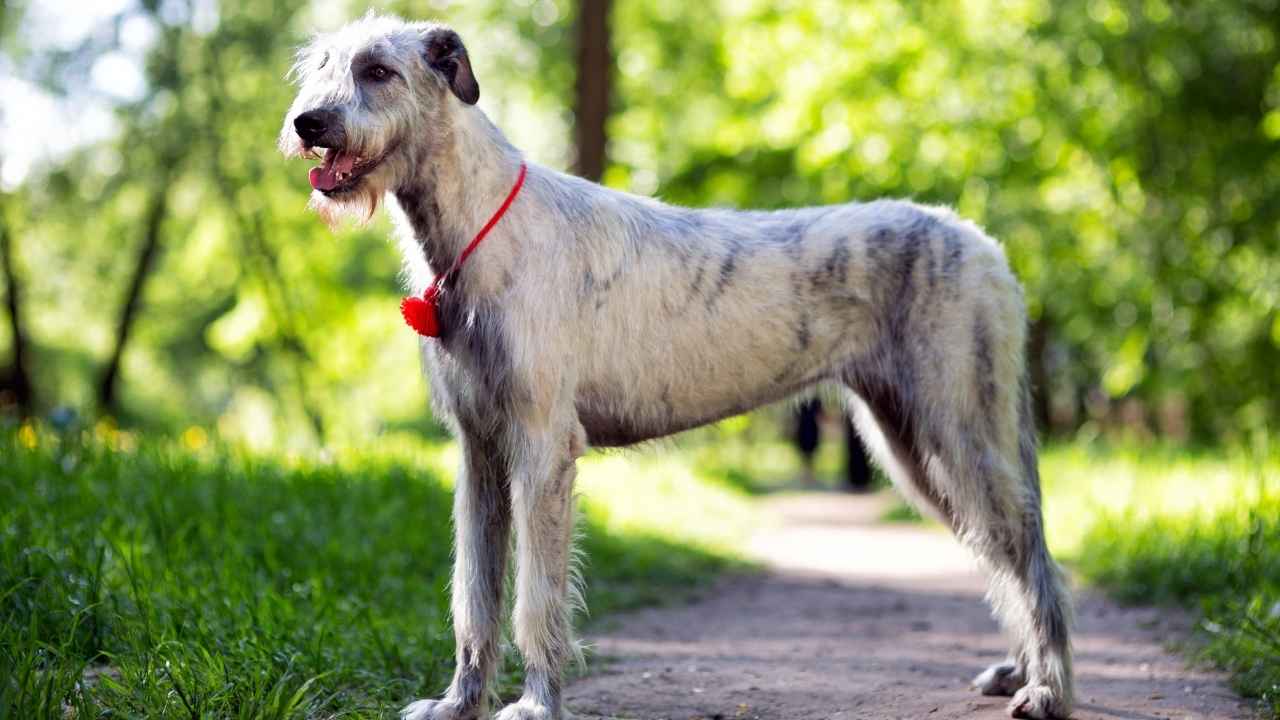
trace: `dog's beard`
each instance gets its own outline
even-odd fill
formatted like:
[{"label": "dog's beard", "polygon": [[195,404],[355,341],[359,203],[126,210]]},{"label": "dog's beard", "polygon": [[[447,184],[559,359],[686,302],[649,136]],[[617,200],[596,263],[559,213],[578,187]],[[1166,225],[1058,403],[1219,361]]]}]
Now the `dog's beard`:
[{"label": "dog's beard", "polygon": [[371,221],[385,193],[385,187],[374,172],[362,178],[358,186],[352,190],[333,196],[328,196],[319,191],[313,191],[308,205],[309,209],[314,210],[332,230],[337,229],[344,218],[353,218],[358,225],[366,225]]},{"label": "dog's beard", "polygon": [[[379,206],[388,186],[387,170],[380,166],[385,162],[394,161],[393,153],[387,148],[372,149],[352,143],[343,148],[342,152],[364,158],[378,158],[377,165],[359,179],[358,184],[350,190],[331,195],[317,189],[311,193],[307,208],[316,212],[331,229],[337,229],[344,218],[351,218],[360,226],[370,222]],[[323,162],[329,150],[322,150],[305,146],[287,125],[278,143],[281,153],[290,158],[302,158]]]}]

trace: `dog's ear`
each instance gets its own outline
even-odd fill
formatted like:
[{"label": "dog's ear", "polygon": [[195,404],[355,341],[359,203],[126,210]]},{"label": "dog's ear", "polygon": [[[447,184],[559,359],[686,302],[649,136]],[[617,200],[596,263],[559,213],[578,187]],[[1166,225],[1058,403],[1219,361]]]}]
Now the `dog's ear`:
[{"label": "dog's ear", "polygon": [[455,95],[466,104],[473,105],[478,101],[480,90],[471,67],[466,49],[457,33],[447,28],[438,27],[428,30],[424,37],[425,57],[428,66],[442,75]]}]

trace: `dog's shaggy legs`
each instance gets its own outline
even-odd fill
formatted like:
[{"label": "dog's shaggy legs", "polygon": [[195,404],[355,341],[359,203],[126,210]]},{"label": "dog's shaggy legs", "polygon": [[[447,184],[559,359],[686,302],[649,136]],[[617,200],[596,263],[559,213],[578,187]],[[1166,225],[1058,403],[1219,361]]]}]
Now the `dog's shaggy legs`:
[{"label": "dog's shaggy legs", "polygon": [[[1011,661],[986,671],[975,682],[983,692],[1015,695],[1009,709],[1016,717],[1067,717],[1072,703],[1068,599],[1057,568],[1049,556],[1043,536],[1034,429],[1023,374],[1020,297],[1006,272],[992,269],[981,281],[1000,290],[960,311],[947,307],[934,315],[915,313],[910,305],[890,314],[881,330],[881,341],[849,364],[842,377],[856,397],[852,400],[853,418],[869,447],[896,483],[916,504],[945,523],[980,559],[991,573],[988,598],[1014,644]],[[946,328],[945,335],[930,333],[924,323]]]},{"label": "dog's shaggy legs", "polygon": [[1011,696],[1026,684],[1025,670],[1026,666],[1025,658],[1015,658],[1011,657],[1005,662],[991,666],[978,675],[973,682],[974,687],[985,695],[996,695]]},{"label": "dog's shaggy legs", "polygon": [[1041,718],[1059,718],[1069,716],[1072,692],[1070,648],[1066,639],[1070,612],[1058,572],[1039,541],[1028,540],[1023,547],[1017,549],[1018,557],[998,556],[991,552],[983,558],[992,569],[991,587],[988,595],[1004,628],[1015,640],[1014,654],[1010,661],[993,666],[974,679],[974,686],[987,695],[1014,695],[1008,709],[1014,717]]},{"label": "dog's shaggy legs", "polygon": [[579,653],[572,635],[572,612],[582,604],[572,562],[573,514],[573,485],[576,474],[575,459],[585,450],[585,441],[575,423],[572,430],[541,431],[525,425],[521,430],[522,437],[514,438],[512,497],[517,549],[516,594],[513,616],[515,642],[521,652],[526,670],[523,697],[498,713],[495,720],[558,720],[562,717],[561,696],[562,669],[565,661]]},{"label": "dog's shaggy legs", "polygon": [[[1024,389],[1024,400],[1019,410],[1022,419],[1018,468],[1026,482],[1029,496],[1010,542],[1001,549],[987,548],[983,555],[993,570],[991,600],[1006,629],[1020,644],[1015,647],[1014,668],[1003,680],[991,681],[982,674],[974,682],[986,694],[1013,694],[1009,709],[1014,716],[1034,718],[1065,717],[1069,714],[1073,689],[1069,635],[1071,609],[1061,572],[1049,555],[1043,534],[1035,437],[1031,422],[1029,395]],[[1025,684],[1019,689],[1014,682],[1025,677]]]},{"label": "dog's shaggy legs", "polygon": [[[920,507],[949,525],[990,571],[988,599],[1015,646],[1010,661],[991,667],[973,681],[984,694],[1015,695],[1008,708],[1014,717],[1068,718],[1073,694],[1068,632],[1070,608],[1060,575],[1045,546],[1040,519],[1038,491],[1010,492],[1014,482],[1023,482],[992,446],[985,448],[965,430],[954,433],[955,444],[930,451],[909,443],[887,419],[893,411],[875,412],[860,398],[853,401],[855,423],[870,449],[895,482]],[[946,435],[928,430],[936,442]],[[969,519],[988,518],[982,526]]]},{"label": "dog's shaggy legs", "polygon": [[455,551],[456,556],[452,582],[452,611],[456,645],[456,670],[449,689],[441,700],[420,700],[402,710],[405,720],[476,720],[487,717],[487,688],[499,656],[502,595],[510,528],[510,484],[501,446],[491,438],[472,432],[460,432],[459,437],[463,458],[454,493]]}]

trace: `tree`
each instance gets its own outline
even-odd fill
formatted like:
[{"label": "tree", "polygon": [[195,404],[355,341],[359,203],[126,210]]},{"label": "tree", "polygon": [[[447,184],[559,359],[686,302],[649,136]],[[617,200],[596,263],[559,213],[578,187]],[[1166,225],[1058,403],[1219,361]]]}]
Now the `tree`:
[{"label": "tree", "polygon": [[[34,388],[30,375],[28,356],[29,342],[22,319],[22,294],[15,263],[14,242],[6,214],[8,198],[0,191],[0,275],[3,279],[5,291],[5,307],[13,348],[9,365],[0,375],[0,409],[9,404],[16,408],[20,417],[26,417],[34,413],[35,397]],[[5,0],[0,0],[0,42],[7,46],[11,29],[10,19],[18,13],[14,4]]]},{"label": "tree", "polygon": [[575,118],[576,172],[586,179],[597,181],[603,176],[606,159],[606,129],[611,93],[612,58],[610,32],[610,0],[581,0],[577,21],[577,60]]},{"label": "tree", "polygon": [[0,378],[0,409],[11,401],[21,417],[30,416],[34,411],[34,390],[29,371],[28,354],[29,343],[22,320],[21,289],[15,267],[12,238],[4,211],[3,196],[0,194],[0,272],[3,276],[6,292],[6,309],[13,348],[10,366]]},{"label": "tree", "polygon": [[151,196],[143,225],[143,236],[117,320],[113,348],[100,376],[97,391],[97,405],[100,412],[111,415],[119,415],[118,386],[122,359],[140,310],[144,288],[155,266],[155,261],[161,245],[161,233],[168,205],[170,163],[161,163],[161,169]]}]

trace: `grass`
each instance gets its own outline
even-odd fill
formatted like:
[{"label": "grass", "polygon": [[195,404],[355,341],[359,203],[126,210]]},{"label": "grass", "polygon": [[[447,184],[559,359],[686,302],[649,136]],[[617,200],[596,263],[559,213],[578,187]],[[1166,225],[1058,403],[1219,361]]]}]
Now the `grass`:
[{"label": "grass", "polygon": [[[26,719],[82,717],[231,718],[386,717],[409,699],[438,693],[447,683],[453,664],[446,584],[450,560],[449,487],[441,468],[452,465],[452,450],[387,439],[377,451],[341,450],[325,461],[251,455],[206,443],[199,433],[176,442],[146,441],[110,430],[59,437],[27,427],[0,437],[0,716]],[[643,455],[631,466],[613,456],[584,460],[583,526],[589,605],[596,614],[681,595],[735,562],[727,551],[751,510],[740,492],[686,472],[687,485],[624,483],[660,471]],[[679,508],[683,493],[694,493],[721,512],[694,517],[672,512],[647,525],[645,508]]]},{"label": "grass", "polygon": [[926,522],[927,520],[914,506],[902,500],[898,500],[884,511],[879,518],[881,522],[890,523],[906,523],[913,524]]}]

